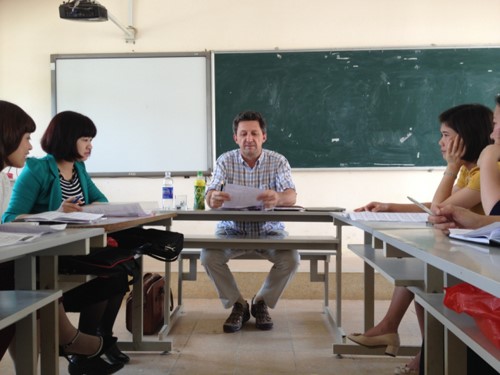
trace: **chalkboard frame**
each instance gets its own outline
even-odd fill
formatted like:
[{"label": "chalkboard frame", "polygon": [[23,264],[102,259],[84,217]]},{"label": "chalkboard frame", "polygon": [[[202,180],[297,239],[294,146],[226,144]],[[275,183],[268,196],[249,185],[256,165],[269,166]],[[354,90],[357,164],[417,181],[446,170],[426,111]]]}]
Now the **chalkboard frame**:
[{"label": "chalkboard frame", "polygon": [[[225,80],[231,82],[238,82],[240,78],[247,79],[245,88],[259,85],[259,77],[245,69],[255,62],[245,62],[255,56],[273,56],[284,61],[289,54],[303,55],[312,54],[324,54],[326,59],[328,54],[337,54],[343,57],[352,53],[371,54],[369,53],[405,54],[409,52],[417,52],[426,54],[445,51],[445,55],[454,51],[472,53],[482,53],[482,49],[493,54],[488,56],[500,56],[500,48],[496,46],[450,46],[448,47],[402,47],[386,48],[382,47],[347,49],[284,50],[226,51],[215,51],[213,59],[215,88],[215,95],[214,115],[216,128],[215,139],[215,147],[216,155],[235,147],[231,139],[231,132],[230,125],[231,119],[238,111],[248,109],[258,110],[262,112],[271,126],[268,132],[268,140],[265,145],[269,148],[285,154],[291,163],[292,169],[297,170],[328,170],[332,169],[351,170],[425,170],[442,169],[444,164],[436,144],[439,138],[439,126],[437,118],[440,112],[452,106],[468,102],[476,102],[492,107],[495,96],[500,88],[499,80],[492,80],[488,86],[489,92],[482,92],[472,100],[453,98],[449,103],[433,113],[431,128],[435,133],[431,142],[426,146],[434,155],[429,163],[418,165],[414,163],[398,163],[381,165],[357,163],[360,165],[345,163],[345,165],[311,165],[303,166],[294,164],[293,157],[289,157],[287,147],[283,148],[274,141],[277,137],[286,138],[286,133],[276,135],[272,133],[272,125],[276,126],[270,106],[266,107],[265,100],[271,101],[269,96],[261,95],[263,99],[260,106],[246,106],[244,101],[238,102],[240,96],[244,97],[247,93],[234,85],[225,87]],[[237,56],[238,60],[234,65],[221,63],[224,56]],[[230,72],[234,66],[238,67],[238,74],[223,76],[226,72]],[[233,107],[221,105],[221,102],[229,102],[242,105]],[[253,91],[247,97],[256,96],[262,94]],[[263,76],[268,79],[268,83],[273,80],[264,72]],[[281,122],[276,127],[285,127]],[[405,135],[397,136],[403,139]],[[490,86],[495,86],[493,91]],[[233,97],[229,96],[229,91]]]},{"label": "chalkboard frame", "polygon": [[[192,64],[188,64],[194,72],[188,86],[182,94],[183,100],[191,102],[174,109],[177,122],[175,132],[184,132],[185,137],[181,137],[173,142],[166,141],[168,137],[169,125],[154,128],[156,144],[140,148],[126,147],[115,150],[114,155],[116,162],[116,170],[93,170],[103,159],[101,154],[100,159],[96,158],[97,150],[102,148],[104,141],[106,146],[113,147],[119,142],[112,139],[103,139],[103,124],[99,123],[92,115],[80,109],[78,105],[63,109],[73,110],[87,115],[94,120],[98,129],[98,134],[94,143],[100,141],[100,148],[95,147],[93,156],[89,159],[87,168],[91,176],[100,177],[162,177],[167,169],[174,176],[195,176],[198,171],[202,171],[206,175],[210,174],[213,168],[214,153],[213,149],[212,98],[212,53],[203,52],[135,53],[58,54],[50,55],[51,69],[51,96],[52,116],[59,112],[58,103],[58,78],[57,69],[58,63],[63,62],[75,61],[79,62],[108,60],[113,62],[117,60],[144,61],[162,60],[168,63],[175,60],[191,62],[197,60]],[[135,158],[139,158],[142,162],[137,169],[128,169],[120,159],[120,154],[133,154]],[[161,161],[154,161],[153,155],[159,155],[158,160],[171,160],[173,155],[177,160],[182,160],[189,167],[179,169],[176,162],[171,162],[160,165]],[[186,117],[199,119],[196,124],[183,123],[186,108],[196,111],[195,115],[190,114]],[[147,79],[141,87],[141,95],[148,95]],[[109,112],[109,103],[102,103],[100,110]],[[196,95],[187,99],[187,90],[196,90]],[[177,82],[173,89],[184,90],[181,83]],[[177,130],[183,126],[194,126],[184,131]],[[189,147],[194,144],[199,146],[197,151]],[[188,77],[187,72],[180,72],[179,76]],[[168,65],[166,69],[177,69],[174,62],[173,68]],[[130,96],[138,93],[129,90]],[[200,68],[201,60],[203,60],[204,67]],[[118,126],[118,125],[106,123],[105,125]],[[135,139],[130,142],[132,147]],[[169,109],[174,106],[169,103]],[[136,137],[141,137],[138,131]],[[149,78],[152,74],[146,74]]]}]

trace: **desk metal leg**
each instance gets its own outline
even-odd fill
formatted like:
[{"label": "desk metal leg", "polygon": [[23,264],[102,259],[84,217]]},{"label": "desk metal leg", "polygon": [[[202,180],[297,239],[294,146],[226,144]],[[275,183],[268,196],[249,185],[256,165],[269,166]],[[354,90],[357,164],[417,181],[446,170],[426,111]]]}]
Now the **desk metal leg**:
[{"label": "desk metal leg", "polygon": [[342,225],[337,225],[336,237],[338,240],[338,247],[336,253],[336,319],[338,328],[341,332],[342,338],[345,338],[345,333],[342,328],[342,239]]},{"label": "desk metal leg", "polygon": [[[425,314],[425,326],[424,330],[425,344],[425,348],[424,352],[425,358],[425,375],[439,375],[444,374],[444,327],[439,321],[426,311]],[[443,272],[436,268],[426,263],[424,277],[426,284],[425,288],[427,293],[434,293],[442,291],[444,280]]]},{"label": "desk metal leg", "polygon": [[[374,326],[374,303],[375,299],[374,282],[374,269],[365,262],[364,263],[364,330],[365,332]],[[371,234],[364,232],[364,243],[373,246],[374,244],[374,240]]]},{"label": "desk metal leg", "polygon": [[[27,353],[19,358],[15,364],[17,374],[37,374],[37,362],[38,358],[37,353],[37,338],[36,313],[33,313],[20,320],[16,324],[16,353]],[[35,257],[31,256],[27,256],[15,261],[15,288],[23,290],[35,290],[36,286],[35,273]]]},{"label": "desk metal leg", "polygon": [[455,375],[467,375],[467,346],[455,335],[449,330],[445,329],[445,357],[444,362],[446,374]]},{"label": "desk metal leg", "polygon": [[374,269],[369,265],[365,261],[364,266],[364,330],[365,332],[374,326],[374,288]]},{"label": "desk metal leg", "polygon": [[[40,346],[41,355],[41,374],[45,375],[59,374],[59,359],[58,355],[59,345],[59,326],[58,322],[59,302],[57,301],[49,304],[40,310],[40,316],[41,320],[40,329],[41,341],[44,344]],[[40,259],[40,288],[56,290],[58,287],[58,282],[57,278],[58,272],[58,258],[55,256],[42,256]]]}]

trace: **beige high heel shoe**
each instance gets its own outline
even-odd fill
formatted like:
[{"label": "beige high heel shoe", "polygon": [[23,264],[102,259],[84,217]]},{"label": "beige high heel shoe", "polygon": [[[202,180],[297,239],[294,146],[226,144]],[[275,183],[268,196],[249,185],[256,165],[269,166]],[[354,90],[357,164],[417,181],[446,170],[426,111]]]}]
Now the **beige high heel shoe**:
[{"label": "beige high heel shoe", "polygon": [[396,356],[400,346],[400,341],[398,333],[393,333],[375,336],[368,337],[360,333],[354,333],[347,336],[350,340],[358,344],[368,347],[381,347],[386,346],[385,354],[395,357]]}]

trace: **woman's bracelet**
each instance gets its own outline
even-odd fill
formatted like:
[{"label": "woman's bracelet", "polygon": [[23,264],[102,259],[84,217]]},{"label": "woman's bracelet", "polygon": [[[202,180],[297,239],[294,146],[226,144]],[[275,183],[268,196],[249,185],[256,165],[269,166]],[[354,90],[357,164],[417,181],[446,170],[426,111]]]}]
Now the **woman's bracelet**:
[{"label": "woman's bracelet", "polygon": [[443,174],[445,176],[450,176],[456,178],[457,176],[457,174],[452,172],[447,171],[445,170]]}]

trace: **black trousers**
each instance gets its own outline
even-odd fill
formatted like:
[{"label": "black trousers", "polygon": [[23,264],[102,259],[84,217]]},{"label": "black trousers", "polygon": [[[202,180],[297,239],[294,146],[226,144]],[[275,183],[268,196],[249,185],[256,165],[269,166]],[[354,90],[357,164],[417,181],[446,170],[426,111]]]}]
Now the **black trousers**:
[{"label": "black trousers", "polygon": [[128,275],[124,272],[122,272],[108,277],[98,277],[75,288],[64,293],[63,296],[63,304],[66,311],[71,312],[79,312],[84,308],[90,305],[105,301],[111,297],[117,295],[124,295],[129,290],[128,279]]}]

